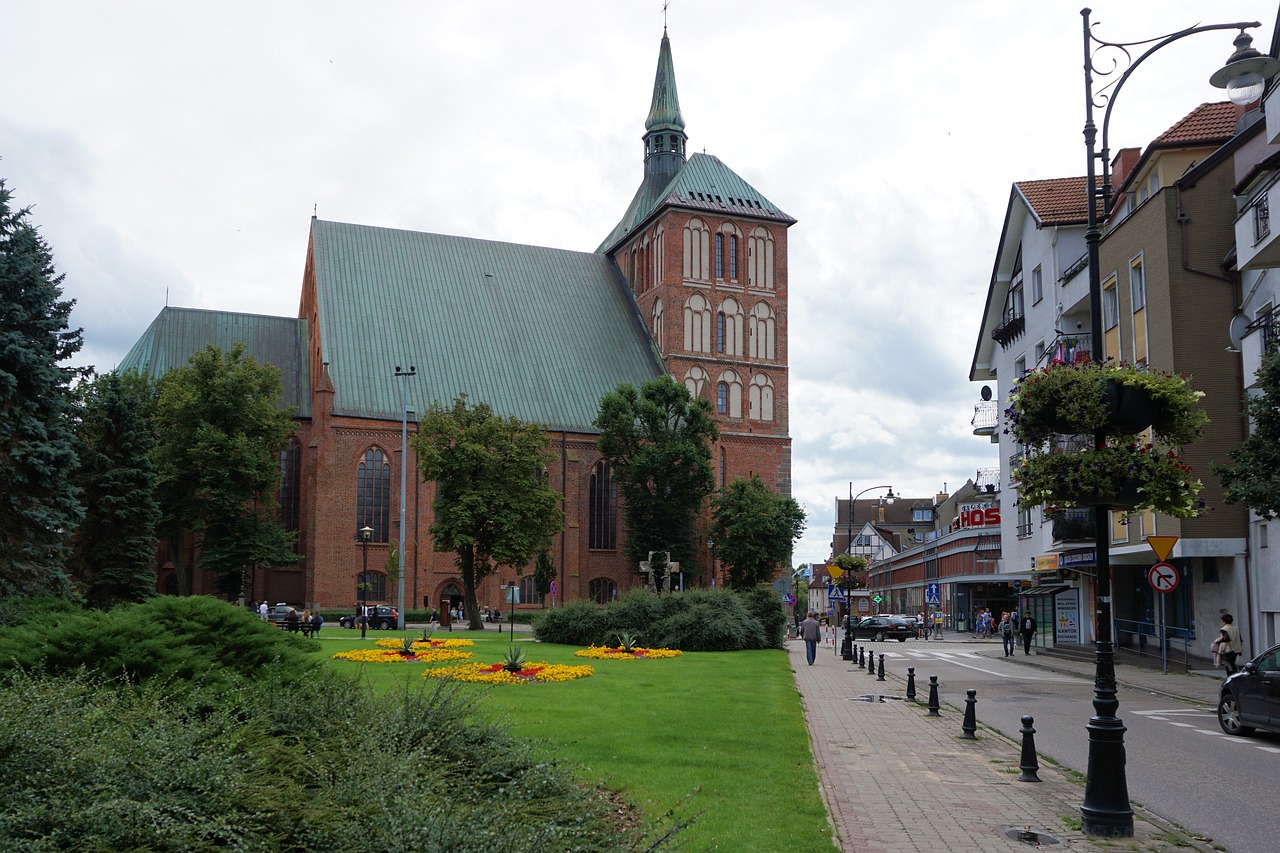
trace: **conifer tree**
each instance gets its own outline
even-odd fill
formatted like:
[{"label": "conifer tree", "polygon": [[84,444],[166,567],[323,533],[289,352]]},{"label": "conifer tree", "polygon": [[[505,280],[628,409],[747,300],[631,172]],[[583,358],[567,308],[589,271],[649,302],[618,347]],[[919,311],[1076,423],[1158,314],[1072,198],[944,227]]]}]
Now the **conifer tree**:
[{"label": "conifer tree", "polygon": [[0,179],[0,485],[0,596],[67,595],[71,592],[67,573],[67,535],[79,525],[83,513],[72,480],[77,461],[73,428],[75,409],[73,381],[85,371],[63,364],[82,347],[82,330],[68,327],[73,301],[61,299],[63,276],[56,274],[50,249],[28,220],[29,210],[11,208],[12,193]]}]

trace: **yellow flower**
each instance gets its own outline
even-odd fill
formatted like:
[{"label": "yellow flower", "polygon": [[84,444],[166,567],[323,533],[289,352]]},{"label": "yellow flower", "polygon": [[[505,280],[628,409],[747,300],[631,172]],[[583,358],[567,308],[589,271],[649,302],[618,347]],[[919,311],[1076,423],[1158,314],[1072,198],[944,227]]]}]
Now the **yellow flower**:
[{"label": "yellow flower", "polygon": [[360,649],[333,654],[333,658],[363,663],[387,663],[406,662],[433,663],[471,658],[474,654],[453,649],[419,649],[415,646],[414,657],[403,656],[399,651],[390,648],[368,649]]},{"label": "yellow flower", "polygon": [[590,666],[575,666],[540,662],[529,664],[519,673],[511,673],[496,664],[466,663],[453,666],[428,669],[423,672],[423,677],[455,680],[474,683],[499,684],[517,684],[562,682],[593,675],[594,669]]},{"label": "yellow flower", "polygon": [[668,649],[654,649],[638,647],[634,647],[629,651],[619,648],[594,646],[575,652],[575,656],[593,659],[610,660],[656,659],[672,658],[683,655],[680,650]]}]

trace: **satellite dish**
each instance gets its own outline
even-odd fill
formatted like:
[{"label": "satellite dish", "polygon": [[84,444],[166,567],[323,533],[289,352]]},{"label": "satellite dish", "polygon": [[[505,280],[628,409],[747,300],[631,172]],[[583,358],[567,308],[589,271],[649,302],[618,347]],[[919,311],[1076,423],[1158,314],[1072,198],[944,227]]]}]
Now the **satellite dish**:
[{"label": "satellite dish", "polygon": [[992,397],[992,391],[989,385],[984,385],[981,389],[981,399],[984,401],[990,401]]},{"label": "satellite dish", "polygon": [[1237,314],[1231,318],[1229,325],[1229,335],[1232,347],[1237,350],[1241,349],[1243,337],[1248,325],[1248,320],[1246,316],[1242,314]]}]

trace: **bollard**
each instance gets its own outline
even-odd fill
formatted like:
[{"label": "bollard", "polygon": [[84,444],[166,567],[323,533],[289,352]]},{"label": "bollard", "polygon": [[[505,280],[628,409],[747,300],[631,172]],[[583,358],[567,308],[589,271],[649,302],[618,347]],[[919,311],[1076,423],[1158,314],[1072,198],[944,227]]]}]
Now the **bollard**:
[{"label": "bollard", "polygon": [[938,694],[938,676],[931,675],[929,678],[930,683],[929,687],[928,710],[927,716],[940,716],[939,710],[940,706]]},{"label": "bollard", "polygon": [[845,661],[852,661],[854,658],[851,634],[846,630],[842,640],[841,651],[841,658]]},{"label": "bollard", "polygon": [[1030,782],[1040,782],[1038,775],[1038,762],[1034,742],[1033,716],[1021,716],[1023,726],[1021,730],[1022,738],[1021,758],[1019,768],[1022,772],[1017,781]]},{"label": "bollard", "polygon": [[884,661],[885,657],[885,653],[880,653],[879,656],[877,676],[877,681],[885,681],[885,666]]},{"label": "bollard", "polygon": [[916,702],[915,671],[915,667],[908,667],[908,671],[906,693],[906,700]]},{"label": "bollard", "polygon": [[875,673],[875,654],[873,651],[868,653],[867,658],[867,673],[874,675]]},{"label": "bollard", "polygon": [[865,665],[865,646],[857,646],[857,659],[856,664],[859,668]]},{"label": "bollard", "polygon": [[976,739],[976,689],[970,689],[966,691],[966,707],[962,724],[962,733],[961,737],[964,739]]}]

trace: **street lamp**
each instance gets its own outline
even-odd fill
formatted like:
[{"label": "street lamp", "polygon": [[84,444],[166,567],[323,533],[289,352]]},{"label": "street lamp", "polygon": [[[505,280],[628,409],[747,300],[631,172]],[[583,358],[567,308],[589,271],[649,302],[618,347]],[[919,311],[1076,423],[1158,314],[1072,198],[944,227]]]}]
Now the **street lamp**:
[{"label": "street lamp", "polygon": [[[849,482],[849,506],[848,510],[849,540],[847,552],[853,557],[854,537],[854,524],[856,499],[869,492],[881,489],[888,489],[888,494],[881,499],[883,503],[892,505],[896,499],[891,486],[881,485],[869,487],[854,495],[852,489],[853,483]],[[851,572],[846,570],[841,579],[841,587],[844,593],[845,621],[845,636],[842,646],[842,657],[847,660],[852,659],[852,609],[850,605]]]},{"label": "street lamp", "polygon": [[707,543],[710,551],[711,567],[711,586],[714,590],[716,586],[717,560],[716,541],[712,538],[708,538]]},{"label": "street lamp", "polygon": [[[397,608],[397,630],[405,630],[405,532],[406,498],[407,442],[407,425],[408,409],[405,403],[404,381],[398,383],[400,407],[402,411],[402,433],[399,513],[399,549],[397,559],[398,589]],[[395,366],[395,377],[402,379],[416,376],[416,366],[410,365],[407,371],[402,371],[400,365]]]},{"label": "street lamp", "polygon": [[[1253,50],[1246,29],[1259,27],[1261,22],[1242,22],[1191,27],[1156,39],[1125,43],[1104,41],[1092,35],[1089,7],[1080,11],[1083,19],[1084,75],[1087,114],[1083,132],[1088,156],[1085,190],[1087,199],[1087,229],[1085,233],[1088,257],[1092,360],[1101,364],[1105,358],[1103,335],[1099,208],[1105,217],[1111,202],[1109,124],[1116,97],[1132,72],[1155,51],[1187,36],[1212,30],[1237,29],[1241,31],[1235,42],[1237,49],[1224,68],[1212,75],[1210,84],[1225,89],[1235,103],[1248,103],[1262,94],[1266,80],[1280,70],[1280,63]],[[1108,506],[1094,506],[1096,569],[1096,656],[1093,706],[1096,714],[1089,720],[1089,754],[1084,798],[1081,808],[1083,830],[1095,836],[1126,837],[1133,836],[1133,814],[1128,797],[1125,770],[1124,733],[1127,729],[1115,715],[1118,709],[1112,636],[1111,572],[1109,554]],[[1131,60],[1129,48],[1152,45],[1130,63],[1120,76],[1094,93],[1093,74],[1105,79],[1120,69],[1113,54],[1099,68],[1094,59],[1105,49],[1115,49]],[[1100,151],[1095,147],[1096,127],[1093,118],[1094,106],[1104,110]],[[1094,434],[1095,447],[1105,446],[1106,436],[1100,432]],[[1095,179],[1095,166],[1100,161],[1102,171],[1100,188]]]},{"label": "street lamp", "polygon": [[367,603],[369,579],[368,574],[368,547],[374,529],[366,525],[358,530],[357,539],[361,542],[363,555],[363,570],[359,586],[361,591],[361,639],[366,638],[368,620]]}]

